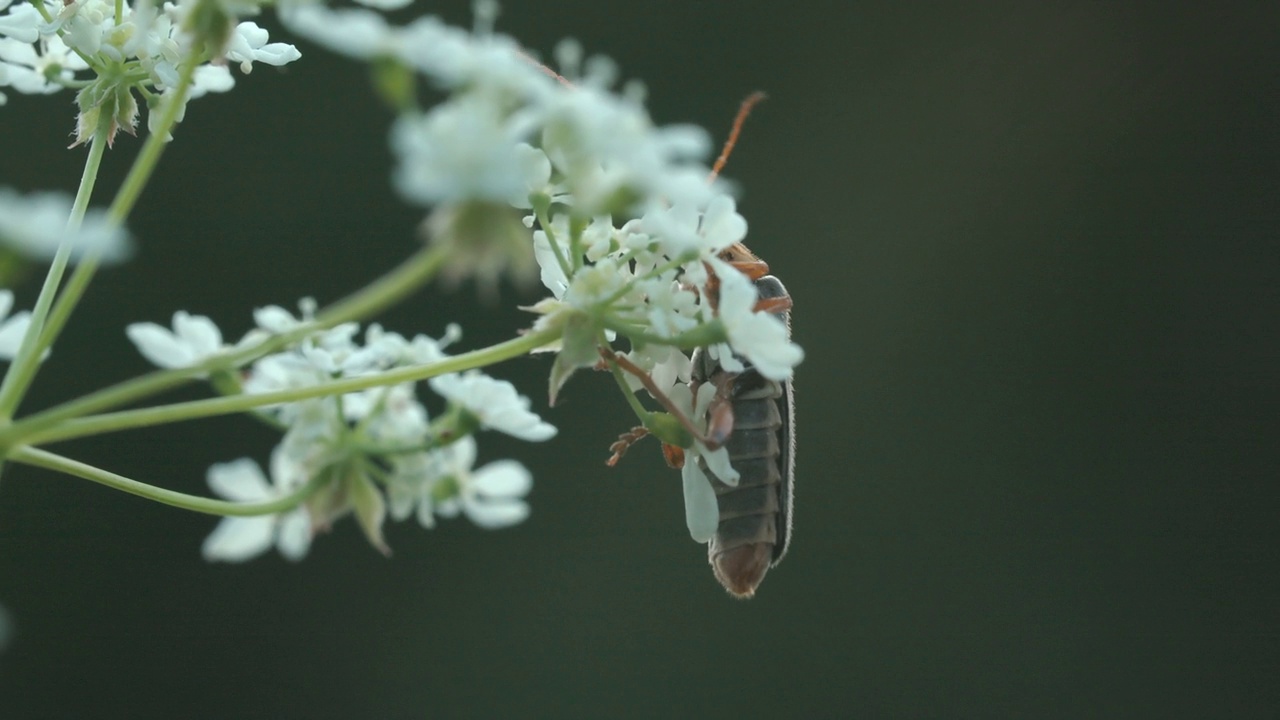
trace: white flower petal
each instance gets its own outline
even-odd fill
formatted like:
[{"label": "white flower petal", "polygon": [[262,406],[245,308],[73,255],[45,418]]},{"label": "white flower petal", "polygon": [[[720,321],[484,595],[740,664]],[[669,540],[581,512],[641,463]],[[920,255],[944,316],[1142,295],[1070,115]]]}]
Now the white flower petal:
[{"label": "white flower petal", "polygon": [[516,498],[525,496],[532,488],[532,475],[520,462],[512,460],[503,460],[490,463],[475,471],[472,477],[471,487],[478,493],[490,498],[509,497]]},{"label": "white flower petal", "polygon": [[184,311],[179,311],[174,314],[173,323],[175,334],[187,342],[199,357],[205,356],[217,353],[222,349],[222,338],[220,330],[212,320],[206,316],[192,315]]},{"label": "white flower petal", "polygon": [[276,542],[279,551],[287,560],[298,561],[305,557],[308,552],[312,536],[309,516],[305,510],[301,509],[287,513],[279,518],[278,536]]},{"label": "white flower petal", "polygon": [[709,471],[719,480],[729,486],[736,486],[740,478],[739,472],[732,467],[727,450],[723,446],[714,451],[709,451],[700,443],[695,443],[697,450],[706,463]]},{"label": "white flower petal", "polygon": [[126,327],[126,334],[144,357],[154,365],[164,368],[178,368],[192,365],[195,359],[190,347],[166,328],[154,323],[144,322],[131,324]]},{"label": "white flower petal", "polygon": [[261,554],[272,546],[274,532],[274,519],[269,517],[225,517],[206,539],[202,547],[202,553],[206,560],[213,561],[239,562],[247,560]]},{"label": "white flower petal", "polygon": [[519,500],[487,501],[470,500],[465,502],[463,507],[468,518],[477,525],[486,529],[497,529],[517,524],[525,520],[530,515],[530,508],[526,502]]},{"label": "white flower petal", "polygon": [[696,458],[687,457],[682,472],[682,477],[685,501],[687,526],[693,539],[701,544],[707,542],[715,535],[719,522],[719,514],[717,498],[709,480],[697,465]]},{"label": "white flower petal", "polygon": [[207,472],[207,482],[213,491],[226,499],[239,502],[254,502],[263,500],[271,496],[271,487],[257,463],[247,457],[232,462],[213,464]]}]

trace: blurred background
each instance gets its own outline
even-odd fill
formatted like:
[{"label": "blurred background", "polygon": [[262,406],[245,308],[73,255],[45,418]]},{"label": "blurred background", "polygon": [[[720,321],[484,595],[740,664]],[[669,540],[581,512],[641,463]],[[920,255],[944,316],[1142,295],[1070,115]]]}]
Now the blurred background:
[{"label": "blurred background", "polygon": [[[610,441],[633,420],[607,376],[575,376],[556,409],[545,408],[546,358],[518,360],[500,368],[562,432],[546,445],[483,436],[480,461],[516,456],[536,473],[530,521],[496,533],[456,520],[427,533],[411,523],[388,528],[393,557],[384,560],[346,520],[295,566],[273,554],[241,566],[204,564],[198,547],[217,522],[71,479],[12,465],[0,486],[0,597],[11,631],[0,657],[0,715],[6,718],[343,717],[1275,717],[1280,696],[1280,505],[1277,501],[1276,244],[1280,232],[1276,9],[1141,12],[1097,3],[860,4],[560,0],[506,5],[498,27],[544,55],[570,35],[647,83],[656,121],[700,123],[722,139],[741,98],[760,88],[771,97],[750,119],[726,174],[739,183],[751,243],[794,295],[794,335],[809,353],[797,377],[799,445],[795,541],[749,603],[727,597],[684,528],[679,476],[666,468],[655,444],[635,448],[616,470],[604,467]],[[261,64],[228,95],[196,100],[129,226],[141,242],[134,262],[102,273],[26,404],[31,411],[148,370],[121,330],[139,319],[166,323],[176,308],[211,316],[232,336],[248,328],[250,308],[312,295],[328,303],[391,267],[413,249],[419,213],[390,192],[386,113],[373,98],[363,70],[299,42],[304,59],[281,70]],[[207,466],[249,454],[263,462],[276,438],[258,424],[234,416],[62,445],[61,452],[175,489],[202,493]],[[1,113],[3,183],[22,189],[75,189],[85,152],[64,150],[74,123],[71,96],[11,96]],[[494,306],[469,288],[427,290],[380,318],[392,330],[437,334],[456,319],[470,348],[505,339],[530,318],[514,308],[539,298],[505,287]],[[109,200],[141,143],[124,136],[105,160],[97,203]],[[467,2],[419,3],[421,9],[470,25]],[[36,278],[17,289],[20,308],[32,305]]]}]

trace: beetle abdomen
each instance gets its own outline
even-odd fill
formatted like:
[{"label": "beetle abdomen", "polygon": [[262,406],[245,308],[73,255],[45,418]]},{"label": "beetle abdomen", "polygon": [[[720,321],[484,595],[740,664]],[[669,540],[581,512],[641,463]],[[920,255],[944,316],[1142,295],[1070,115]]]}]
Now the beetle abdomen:
[{"label": "beetle abdomen", "polygon": [[708,473],[717,496],[720,518],[719,526],[709,545],[709,559],[716,575],[723,585],[736,595],[747,597],[752,595],[773,561],[780,539],[780,514],[782,509],[779,435],[784,423],[778,404],[783,392],[779,383],[764,379],[752,368],[735,377],[732,404],[734,419],[733,432],[725,445],[731,464],[740,474],[737,486],[728,486]]},{"label": "beetle abdomen", "polygon": [[[740,475],[736,487],[721,482],[699,461],[717,496],[720,523],[708,546],[709,561],[719,582],[734,595],[745,598],[752,596],[770,566],[779,563],[790,542],[794,452],[793,399],[791,382],[769,380],[741,358],[746,367],[739,373],[728,373],[706,353],[699,351],[693,356],[693,380],[731,388],[732,429],[724,444],[732,466]],[[760,300],[788,297],[785,287],[773,276],[764,276],[754,282]],[[789,313],[784,310],[773,314],[789,326]]]}]

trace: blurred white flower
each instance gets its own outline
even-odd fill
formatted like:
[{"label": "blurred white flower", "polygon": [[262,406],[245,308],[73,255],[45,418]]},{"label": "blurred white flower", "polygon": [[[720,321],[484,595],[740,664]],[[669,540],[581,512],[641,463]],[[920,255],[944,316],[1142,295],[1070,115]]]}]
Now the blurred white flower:
[{"label": "blurred white flower", "polygon": [[668,256],[675,258],[690,254],[702,256],[715,254],[744,239],[747,232],[747,222],[737,213],[733,199],[726,195],[717,195],[710,202],[704,212],[699,212],[695,206],[688,203],[678,203],[666,208],[655,208],[646,213],[641,220],[640,227],[646,234],[658,240]]},{"label": "blurred white flower", "polygon": [[438,469],[443,479],[450,480],[456,485],[456,494],[435,502],[435,513],[443,517],[455,517],[460,510],[475,524],[486,529],[496,529],[520,523],[528,517],[530,510],[524,498],[532,487],[532,475],[522,464],[513,460],[503,460],[490,463],[476,470],[472,470],[476,457],[476,444],[473,438],[467,437],[438,451]]},{"label": "blurred white flower", "polygon": [[225,55],[227,60],[240,63],[241,72],[247,74],[251,72],[253,62],[261,62],[275,66],[281,66],[300,58],[301,54],[293,45],[286,43],[268,43],[269,32],[252,22],[242,22],[236,27]]},{"label": "blurred white flower", "polygon": [[461,374],[448,374],[429,379],[428,383],[433,390],[454,404],[458,405],[477,418],[483,428],[496,430],[526,441],[546,441],[556,434],[556,428],[543,420],[529,410],[530,400],[518,393],[511,383],[490,377],[477,370],[471,370]]},{"label": "blurred white flower", "polygon": [[543,152],[524,142],[536,127],[503,111],[500,99],[473,91],[438,106],[422,116],[402,116],[392,128],[391,143],[398,160],[395,178],[396,189],[406,198],[426,205],[463,200],[487,200],[527,207],[531,189],[546,185],[552,170]]},{"label": "blurred white flower", "polygon": [[126,334],[143,356],[157,366],[163,368],[178,368],[192,366],[225,349],[220,330],[209,317],[198,315],[192,315],[184,311],[176,311],[172,321],[172,331],[155,323],[148,322],[132,323],[126,327]]},{"label": "blurred white flower", "polygon": [[77,260],[94,251],[99,252],[102,263],[118,263],[128,258],[131,253],[131,245],[128,233],[121,227],[108,221],[105,211],[91,210],[87,212],[80,227],[75,230],[67,230],[67,221],[71,214],[73,201],[70,195],[54,192],[40,192],[21,195],[6,188],[0,188],[0,243],[29,258],[45,261],[52,259],[64,238],[71,242],[71,257]]},{"label": "blurred white flower", "polygon": [[[246,517],[225,517],[204,542],[201,552],[207,561],[241,562],[255,557],[275,546],[286,559],[298,561],[307,555],[311,539],[311,524],[306,509],[300,507],[280,514]],[[285,495],[295,490],[304,477],[277,451],[272,457],[272,482],[268,481],[257,463],[247,458],[211,466],[208,472],[208,483],[215,493],[229,500],[248,503],[262,502]]]}]

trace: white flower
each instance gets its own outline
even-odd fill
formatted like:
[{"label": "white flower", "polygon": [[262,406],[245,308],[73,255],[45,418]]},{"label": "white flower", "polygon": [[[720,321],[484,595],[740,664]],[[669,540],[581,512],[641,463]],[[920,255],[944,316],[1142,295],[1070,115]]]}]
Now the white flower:
[{"label": "white flower", "polygon": [[114,10],[111,4],[102,0],[76,0],[63,7],[53,27],[59,29],[68,46],[88,56],[96,55],[102,47],[107,34],[114,29]]},{"label": "white flower", "polygon": [[447,89],[467,88],[471,90],[510,99],[522,99],[536,102],[564,89],[532,63],[512,38],[483,30],[474,34],[446,25],[434,17],[421,17],[399,30],[397,58]]},{"label": "white flower", "polygon": [[530,191],[547,183],[552,169],[543,152],[523,142],[533,129],[530,125],[505,113],[497,97],[472,91],[436,107],[421,117],[403,116],[394,125],[391,137],[393,151],[399,159],[395,177],[396,188],[407,199],[428,205],[451,201],[487,200],[527,207]]},{"label": "white flower", "polygon": [[556,434],[556,428],[542,420],[528,409],[531,401],[518,394],[511,383],[490,377],[477,370],[471,370],[461,374],[448,374],[432,378],[428,381],[431,388],[452,403],[462,406],[479,420],[483,428],[497,430],[523,440],[536,442],[548,440]]},{"label": "white flower", "polygon": [[413,0],[356,0],[357,3],[371,8],[386,11],[398,10],[407,7],[412,4]]},{"label": "white flower", "polygon": [[[689,383],[692,369],[691,359],[676,347],[663,345],[647,344],[624,355],[639,368],[647,372],[655,385],[660,388],[672,388],[677,382]],[[634,391],[643,386],[638,379],[627,373],[628,384]]]},{"label": "white flower", "polygon": [[715,254],[742,240],[747,235],[747,222],[736,211],[734,200],[726,195],[717,195],[707,206],[705,212],[698,212],[691,203],[677,203],[668,208],[654,208],[643,216],[640,226],[643,231],[660,242],[667,255],[674,258],[690,254],[702,255]]},{"label": "white flower", "polygon": [[[710,481],[700,466],[700,458],[714,476],[727,485],[736,486],[740,476],[730,463],[727,450],[723,447],[711,451],[703,444],[695,440],[692,447],[686,448],[682,476],[686,508],[686,522],[692,538],[701,543],[709,541],[719,525],[719,511],[716,496]],[[711,383],[704,383],[699,386],[695,397],[686,384],[677,384],[668,393],[670,398],[701,430],[705,431],[707,411],[716,392],[716,387]]]},{"label": "white flower", "polygon": [[[27,2],[19,2],[16,6],[10,7],[7,14],[0,16],[0,38],[11,38],[15,42],[29,45],[37,41],[40,35],[39,28],[44,22],[37,9],[31,4]],[[0,2],[0,10],[10,5],[9,1]]]},{"label": "white flower", "polygon": [[395,34],[381,14],[363,9],[331,9],[320,3],[291,3],[280,8],[279,17],[283,24],[295,35],[306,38],[333,51],[356,59],[369,60],[380,54],[388,54],[398,45]]},{"label": "white flower", "polygon": [[435,528],[435,502],[431,492],[441,474],[439,453],[413,453],[399,453],[390,458],[391,469],[387,481],[387,495],[388,509],[393,519],[401,522],[417,509],[416,516],[421,526],[428,529]]},{"label": "white flower", "polygon": [[[804,357],[803,350],[789,339],[787,329],[782,321],[768,313],[753,311],[758,298],[754,284],[747,277],[726,265],[717,272],[720,279],[719,316],[724,325],[733,351],[747,359],[762,376],[774,380],[785,380],[792,377],[793,369]],[[721,364],[725,365],[725,353],[720,353]]]},{"label": "white flower", "polygon": [[86,214],[80,227],[75,230],[67,230],[67,222],[72,210],[72,198],[64,193],[48,192],[33,193],[23,196],[6,188],[0,188],[0,242],[12,248],[19,253],[38,260],[52,260],[63,238],[69,238],[73,258],[80,258],[92,251],[100,252],[100,260],[105,263],[121,262],[131,254],[131,247],[128,234],[123,228],[108,222],[105,211],[91,210]]},{"label": "white flower", "polygon": [[293,45],[286,43],[268,43],[269,32],[252,22],[242,22],[236,28],[226,52],[226,59],[235,62],[239,62],[241,72],[247,74],[251,72],[253,61],[262,62],[275,66],[281,66],[300,58],[301,54]]},{"label": "white flower", "polygon": [[[301,507],[280,514],[248,517],[226,517],[205,540],[201,551],[207,561],[241,562],[257,556],[275,546],[286,559],[297,561],[307,554],[311,538],[310,519],[305,509]],[[245,503],[262,502],[285,495],[296,489],[303,476],[278,452],[273,454],[272,465],[273,483],[269,483],[256,462],[246,459],[210,466],[207,481],[214,492],[227,499]]]},{"label": "white flower", "polygon": [[[621,266],[611,259],[605,259],[593,265],[585,266],[574,274],[563,297],[564,302],[573,307],[586,311],[594,310],[611,298],[615,298],[614,303],[627,299],[627,294],[632,293],[631,281],[635,278],[631,275],[630,266]],[[638,302],[640,298],[636,296],[629,299],[634,302]]]},{"label": "white flower", "polygon": [[253,314],[255,322],[259,328],[272,333],[282,333],[287,332],[313,320],[318,306],[315,298],[307,297],[299,301],[300,316],[296,317],[289,311],[279,306],[271,305],[255,309]]},{"label": "white flower", "polygon": [[555,167],[563,174],[579,208],[593,215],[608,209],[607,205],[623,191],[637,194],[642,208],[668,203],[686,203],[701,207],[712,198],[713,186],[705,181],[709,172],[700,162],[710,150],[710,141],[704,130],[691,126],[656,128],[638,103],[612,95],[601,88],[588,86],[552,94],[542,105],[545,126],[542,145]]},{"label": "white flower", "polygon": [[0,359],[11,360],[16,356],[22,339],[26,332],[31,320],[31,314],[27,311],[23,311],[10,316],[14,301],[14,294],[9,290],[0,290]]},{"label": "white flower", "polygon": [[528,517],[530,510],[523,498],[532,487],[532,476],[524,466],[513,460],[496,461],[472,471],[476,456],[476,444],[473,438],[467,437],[439,451],[439,472],[456,483],[458,493],[453,497],[442,500],[435,507],[435,512],[444,518],[458,515],[459,508],[474,524],[486,529],[496,529],[520,523]]},{"label": "white flower", "polygon": [[209,317],[198,315],[192,315],[184,311],[176,311],[172,321],[172,331],[157,324],[149,322],[132,323],[126,327],[126,334],[142,355],[158,367],[165,368],[177,368],[193,366],[225,349],[220,330]]}]

